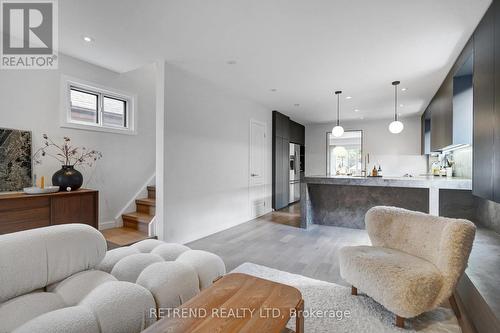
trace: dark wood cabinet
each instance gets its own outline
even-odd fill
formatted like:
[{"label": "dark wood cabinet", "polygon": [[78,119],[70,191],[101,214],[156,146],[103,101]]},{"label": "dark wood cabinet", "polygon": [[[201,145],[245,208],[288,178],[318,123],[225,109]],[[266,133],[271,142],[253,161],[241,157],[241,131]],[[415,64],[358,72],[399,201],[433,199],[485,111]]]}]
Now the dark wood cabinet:
[{"label": "dark wood cabinet", "polygon": [[426,155],[431,153],[431,144],[430,140],[431,136],[431,118],[429,109],[427,109],[423,114],[421,118],[421,153],[422,155]]},{"label": "dark wood cabinet", "polygon": [[88,224],[98,229],[98,192],[94,190],[81,189],[73,192],[59,192],[50,194],[34,195],[28,195],[21,193],[17,193],[0,195],[0,234],[8,233],[53,225],[71,223],[77,223]]},{"label": "dark wood cabinet", "polygon": [[288,139],[275,136],[273,139],[273,191],[272,202],[273,208],[278,209],[288,206],[289,192],[289,169],[288,165],[289,161],[289,141]]},{"label": "dark wood cabinet", "polygon": [[276,111],[273,111],[273,131],[274,135],[282,138],[286,138],[289,139],[290,137],[290,123],[289,125],[290,119],[286,116]]},{"label": "dark wood cabinet", "polygon": [[302,125],[294,121],[290,120],[289,122],[290,132],[290,142],[293,143],[298,144],[302,146],[305,145],[305,127]]},{"label": "dark wood cabinet", "polygon": [[473,119],[473,194],[489,200],[493,200],[493,181],[495,150],[495,137],[494,133],[495,123],[495,47],[494,39],[495,27],[495,6],[491,6],[479,24],[474,34],[474,59],[473,92],[474,96],[473,101],[474,108]]},{"label": "dark wood cabinet", "polygon": [[452,104],[453,96],[453,74],[448,74],[440,88],[439,88],[430,105],[431,123],[431,134],[430,139],[432,151],[437,151],[452,144],[453,140],[453,108]]},{"label": "dark wood cabinet", "polygon": [[282,114],[277,111],[273,111],[272,163],[272,207],[275,209],[281,209],[289,205],[290,185],[290,142],[301,145],[300,161],[304,164],[305,158],[303,152],[305,152],[304,146],[305,142],[305,126],[293,121],[287,116]]}]

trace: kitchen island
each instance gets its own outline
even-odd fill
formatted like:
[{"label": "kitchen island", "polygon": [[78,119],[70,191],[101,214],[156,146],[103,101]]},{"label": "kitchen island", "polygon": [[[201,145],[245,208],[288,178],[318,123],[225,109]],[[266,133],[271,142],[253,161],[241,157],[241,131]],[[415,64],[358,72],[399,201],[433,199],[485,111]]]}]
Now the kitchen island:
[{"label": "kitchen island", "polygon": [[306,229],[309,224],[318,224],[361,229],[365,228],[364,219],[365,212],[372,207],[380,205],[394,206],[432,214],[453,217],[468,218],[474,214],[474,198],[471,193],[472,183],[470,179],[429,176],[405,177],[364,177],[342,176],[305,176],[301,184],[301,209],[302,213],[301,227]]}]

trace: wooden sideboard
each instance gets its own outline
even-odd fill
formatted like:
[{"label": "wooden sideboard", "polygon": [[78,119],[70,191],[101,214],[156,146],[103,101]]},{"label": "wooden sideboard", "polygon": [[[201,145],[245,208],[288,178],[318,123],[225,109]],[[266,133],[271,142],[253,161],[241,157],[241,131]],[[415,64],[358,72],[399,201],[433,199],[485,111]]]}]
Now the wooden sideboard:
[{"label": "wooden sideboard", "polygon": [[34,195],[29,195],[21,193],[4,194],[0,195],[0,234],[8,233],[53,225],[71,223],[77,223],[88,224],[98,229],[98,190],[80,189],[72,192],[60,192],[48,194]]}]

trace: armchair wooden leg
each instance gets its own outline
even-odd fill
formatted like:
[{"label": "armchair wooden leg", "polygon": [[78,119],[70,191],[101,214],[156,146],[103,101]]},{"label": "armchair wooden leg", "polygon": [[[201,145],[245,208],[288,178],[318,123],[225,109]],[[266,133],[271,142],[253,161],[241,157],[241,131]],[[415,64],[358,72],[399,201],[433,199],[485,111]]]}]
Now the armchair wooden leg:
[{"label": "armchair wooden leg", "polygon": [[405,318],[401,317],[396,315],[396,324],[395,322],[396,327],[403,328],[404,328],[404,324]]},{"label": "armchair wooden leg", "polygon": [[351,295],[353,295],[357,296],[358,294],[357,288],[353,286],[351,288]]},{"label": "armchair wooden leg", "polygon": [[461,313],[456,301],[454,294],[452,292],[452,294],[449,299],[449,300],[451,307],[455,314],[458,320],[459,319],[461,318]]}]

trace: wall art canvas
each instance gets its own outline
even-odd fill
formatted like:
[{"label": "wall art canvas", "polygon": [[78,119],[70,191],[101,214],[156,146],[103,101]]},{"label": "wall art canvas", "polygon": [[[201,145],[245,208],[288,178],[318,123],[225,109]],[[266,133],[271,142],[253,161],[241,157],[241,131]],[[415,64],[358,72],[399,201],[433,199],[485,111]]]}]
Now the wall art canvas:
[{"label": "wall art canvas", "polygon": [[26,187],[32,186],[32,136],[30,131],[26,131],[11,129],[0,128],[0,192],[15,191],[19,191]]}]

